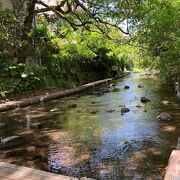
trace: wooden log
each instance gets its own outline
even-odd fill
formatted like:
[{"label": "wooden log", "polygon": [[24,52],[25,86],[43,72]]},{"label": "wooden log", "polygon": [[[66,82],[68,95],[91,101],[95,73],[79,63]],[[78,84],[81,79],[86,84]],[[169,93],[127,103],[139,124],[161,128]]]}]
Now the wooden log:
[{"label": "wooden log", "polygon": [[[52,93],[44,95],[32,97],[25,99],[24,99],[17,101],[9,102],[2,104],[0,104],[0,112],[6,111],[8,110],[12,110],[16,108],[23,107],[30,105],[39,103],[40,102],[44,102],[52,100],[59,98],[65,97],[71,95],[76,94],[88,89],[111,81],[115,79],[113,78],[107,78],[109,79],[105,79],[93,82],[86,84],[83,85],[76,88],[70,89],[67,90],[54,93]],[[129,72],[128,72],[119,76],[119,77],[123,77],[129,74]]]}]

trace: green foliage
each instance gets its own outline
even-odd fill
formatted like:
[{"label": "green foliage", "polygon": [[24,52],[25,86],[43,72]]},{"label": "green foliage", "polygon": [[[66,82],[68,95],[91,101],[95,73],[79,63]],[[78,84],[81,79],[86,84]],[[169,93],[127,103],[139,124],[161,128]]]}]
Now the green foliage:
[{"label": "green foliage", "polygon": [[14,77],[20,78],[21,76],[21,72],[24,72],[25,68],[25,64],[17,64],[7,61],[3,62],[2,62],[0,66],[1,72],[0,70],[1,77],[11,78]]},{"label": "green foliage", "polygon": [[180,16],[180,2],[175,0],[174,1],[162,0],[154,0],[146,4],[146,8],[147,12],[143,19],[142,24],[141,22],[139,29],[141,30],[137,34],[139,42],[142,46],[142,50],[145,56],[144,60],[144,64],[160,70],[161,74],[165,76],[180,76],[180,56],[179,52],[180,46],[180,20],[179,22]]},{"label": "green foliage", "polygon": [[[123,45],[116,44],[103,35],[96,32],[91,32],[85,31],[81,29],[75,32],[69,29],[66,23],[61,24],[61,30],[55,32],[51,32],[47,27],[48,23],[44,21],[34,30],[31,35],[33,39],[33,43],[37,45],[36,49],[41,51],[39,53],[42,61],[42,65],[46,66],[51,76],[58,81],[61,79],[67,79],[75,81],[83,81],[83,77],[86,79],[83,74],[86,72],[90,74],[93,72],[95,77],[101,78],[111,76],[111,68],[113,64],[118,64],[123,67],[127,63],[133,65],[133,59],[130,60],[130,53],[125,53],[130,49],[134,49],[129,47],[127,48]],[[117,32],[114,31],[114,36],[120,36]],[[87,81],[91,80],[90,77]]]},{"label": "green foliage", "polygon": [[11,10],[3,9],[0,4],[0,41],[1,41],[0,48],[1,52],[0,57],[1,60],[2,56],[2,52],[5,51],[4,53],[7,55],[6,51],[9,51],[9,54],[13,54],[13,47],[20,48],[22,43],[20,39],[21,32],[22,28],[23,15],[21,14],[22,10],[20,11]]},{"label": "green foliage", "polygon": [[26,72],[25,64],[18,64],[6,61],[5,62],[1,62],[0,67],[0,73],[1,77],[0,82],[0,94],[1,96],[5,96],[7,94],[21,92],[26,90],[30,90],[38,87],[41,85],[39,77],[38,77],[32,72]]}]

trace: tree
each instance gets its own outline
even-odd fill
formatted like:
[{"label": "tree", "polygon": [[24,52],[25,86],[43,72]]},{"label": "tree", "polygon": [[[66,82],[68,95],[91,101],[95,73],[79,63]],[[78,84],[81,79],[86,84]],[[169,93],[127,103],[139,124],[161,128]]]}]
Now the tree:
[{"label": "tree", "polygon": [[143,46],[142,49],[150,58],[148,58],[148,62],[144,63],[147,65],[160,70],[161,74],[165,76],[172,77],[178,77],[180,74],[180,55],[179,51],[180,47],[180,2],[177,0],[172,1],[164,0],[153,0],[145,5],[146,10],[146,14],[144,14],[144,17],[139,25],[138,29],[138,33],[136,34],[140,44]]},{"label": "tree", "polygon": [[[47,18],[49,18],[47,12],[50,11],[54,12],[54,18],[59,18],[64,21],[66,21],[75,31],[80,27],[85,27],[83,28],[89,31],[94,31],[102,33],[110,38],[109,33],[110,32],[109,27],[113,27],[123,33],[129,36],[130,32],[129,26],[133,20],[134,21],[133,17],[137,18],[137,11],[140,6],[142,2],[140,1],[132,0],[130,1],[126,0],[118,2],[114,0],[97,0],[93,1],[85,0],[82,1],[78,0],[62,0],[55,6],[51,6],[46,3],[42,0],[28,0],[25,4],[26,10],[24,18],[23,23],[22,31],[20,36],[22,41],[22,45],[18,52],[18,62],[24,62],[28,54],[28,47],[31,42],[31,38],[28,36],[32,29],[32,24],[34,15],[38,13],[42,13]],[[44,7],[40,9],[35,9],[37,4]],[[127,27],[125,29],[123,23],[125,23]]]}]

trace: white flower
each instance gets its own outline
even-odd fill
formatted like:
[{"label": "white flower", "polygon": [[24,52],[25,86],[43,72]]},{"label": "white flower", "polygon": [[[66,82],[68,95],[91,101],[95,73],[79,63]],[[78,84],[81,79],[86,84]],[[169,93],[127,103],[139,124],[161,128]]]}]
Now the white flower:
[{"label": "white flower", "polygon": [[27,74],[23,73],[21,75],[22,78],[26,78],[27,76]]}]

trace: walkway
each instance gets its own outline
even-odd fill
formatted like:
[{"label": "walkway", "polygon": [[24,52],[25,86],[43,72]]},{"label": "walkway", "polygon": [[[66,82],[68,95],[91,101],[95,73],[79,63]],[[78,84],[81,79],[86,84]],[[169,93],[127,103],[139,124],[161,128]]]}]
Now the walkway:
[{"label": "walkway", "polygon": [[[77,178],[70,177],[61,175],[57,175],[57,174],[50,173],[43,171],[30,168],[19,166],[11,164],[3,163],[5,162],[0,162],[0,180],[77,180]],[[83,179],[87,179],[89,178],[85,178]]]},{"label": "walkway", "polygon": [[180,180],[180,151],[178,150],[173,150],[170,157],[169,162],[166,173],[164,180]]}]

